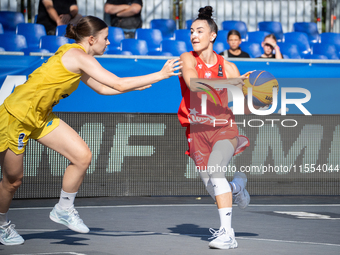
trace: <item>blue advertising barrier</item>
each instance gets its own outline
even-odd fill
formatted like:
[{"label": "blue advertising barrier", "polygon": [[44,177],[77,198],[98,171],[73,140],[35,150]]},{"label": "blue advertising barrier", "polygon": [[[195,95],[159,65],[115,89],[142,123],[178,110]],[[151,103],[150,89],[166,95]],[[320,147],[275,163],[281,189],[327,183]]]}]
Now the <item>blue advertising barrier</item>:
[{"label": "blue advertising barrier", "polygon": [[[281,107],[281,87],[295,87],[307,89],[311,94],[311,99],[303,105],[311,114],[340,114],[340,101],[337,96],[340,92],[340,71],[339,73],[340,62],[333,61],[325,62],[319,61],[313,62],[307,61],[267,61],[250,59],[246,61],[233,61],[239,69],[241,74],[245,73],[252,70],[266,70],[273,74],[278,80],[280,88],[278,96],[278,104],[275,114]],[[112,96],[104,96],[98,94],[81,82],[78,89],[69,97],[60,101],[58,105],[54,107],[54,111],[59,112],[125,112],[156,113],[176,113],[181,100],[180,87],[178,77],[172,77],[154,84],[151,88],[141,91],[135,91],[120,95]],[[0,55],[0,104],[13,91],[14,87],[21,84],[27,79],[28,75],[41,65],[49,57],[33,56],[20,56]],[[130,58],[108,58],[97,58],[103,67],[120,77],[137,76],[159,71],[162,67],[166,60],[162,59]],[[287,105],[287,114],[302,114],[301,110],[293,105]],[[303,98],[306,96],[301,93],[289,93],[287,98]]]}]

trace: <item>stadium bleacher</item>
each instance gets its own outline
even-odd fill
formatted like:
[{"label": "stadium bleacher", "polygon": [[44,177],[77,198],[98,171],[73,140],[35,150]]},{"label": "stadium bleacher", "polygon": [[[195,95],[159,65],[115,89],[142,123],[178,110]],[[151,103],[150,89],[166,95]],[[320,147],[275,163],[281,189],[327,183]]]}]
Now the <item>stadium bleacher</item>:
[{"label": "stadium bleacher", "polygon": [[246,23],[242,21],[228,20],[229,21],[224,21],[222,22],[222,26],[223,30],[227,30],[228,31],[232,30],[236,30],[240,32],[242,41],[247,41],[247,35],[248,31]]},{"label": "stadium bleacher", "polygon": [[291,43],[285,42],[287,43],[280,43],[279,41],[278,45],[282,54],[285,59],[300,59],[302,58],[299,50],[298,45],[294,44],[295,43]]},{"label": "stadium bleacher", "polygon": [[[218,31],[218,35],[214,44],[214,50],[219,53],[230,48],[227,42],[227,35],[230,29],[236,29],[241,33],[242,41],[241,47],[243,51],[247,52],[253,58],[258,57],[263,50],[261,44],[265,36],[271,33],[275,34],[278,40],[278,44],[284,57],[288,59],[339,59],[340,55],[340,33],[323,33],[319,34],[316,23],[308,22],[297,22],[293,24],[292,32],[283,33],[280,22],[274,21],[261,21],[257,23],[257,31],[248,31],[247,25],[244,22],[235,20],[226,20],[221,23],[223,29]],[[150,28],[141,28],[137,29],[134,39],[125,39],[122,28],[113,27],[109,27],[109,38],[110,44],[104,54],[137,55],[164,56],[179,56],[182,52],[192,50],[190,35],[190,28],[192,20],[185,21],[186,29],[176,29],[176,24],[174,20],[168,19],[155,19],[150,22]],[[2,34],[0,45],[2,51],[20,51],[28,55],[32,52],[53,53],[64,43],[71,43],[75,40],[70,40],[64,37],[66,26],[59,26],[55,36],[46,35],[46,32],[43,26],[35,23],[25,23],[23,17],[22,13],[5,11],[0,11],[0,37]]]},{"label": "stadium bleacher", "polygon": [[148,51],[159,51],[160,49],[160,45],[163,39],[162,33],[161,30],[157,29],[145,29],[139,28],[138,30],[137,28],[135,35],[135,39],[139,39],[146,40],[148,47]]},{"label": "stadium bleacher", "polygon": [[28,46],[28,47],[35,48],[39,48],[40,39],[42,36],[46,36],[46,31],[44,26],[40,24],[28,23],[19,23],[16,28],[16,34],[17,34],[25,36]]},{"label": "stadium bleacher", "polygon": [[60,25],[56,27],[56,31],[55,35],[58,36],[64,36],[66,32],[66,29],[67,25]]}]

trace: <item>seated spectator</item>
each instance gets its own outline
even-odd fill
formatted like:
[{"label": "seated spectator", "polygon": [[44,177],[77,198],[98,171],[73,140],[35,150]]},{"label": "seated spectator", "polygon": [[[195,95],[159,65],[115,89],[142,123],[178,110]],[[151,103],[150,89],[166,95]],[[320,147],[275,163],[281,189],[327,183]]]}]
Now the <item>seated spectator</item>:
[{"label": "seated spectator", "polygon": [[260,58],[268,58],[283,59],[283,57],[280,51],[280,49],[278,45],[277,44],[277,40],[274,34],[270,34],[265,37],[263,42],[261,44],[264,50],[264,54],[262,54]]},{"label": "seated spectator", "polygon": [[108,0],[105,4],[104,9],[105,13],[110,14],[111,18],[111,26],[118,27],[122,28],[124,32],[126,38],[134,38],[135,32],[137,28],[141,28],[142,26],[141,11],[143,4],[142,0]]},{"label": "seated spectator", "polygon": [[227,37],[227,43],[229,44],[230,48],[229,50],[224,50],[226,51],[220,53],[218,54],[224,56],[227,58],[250,58],[249,54],[241,50],[240,46],[241,42],[241,37],[240,33],[236,30],[230,30]]},{"label": "seated spectator", "polygon": [[64,25],[70,23],[75,25],[83,17],[78,12],[77,0],[40,0],[38,10],[37,23],[44,25],[46,30],[47,35],[55,35],[56,27],[60,25]]}]

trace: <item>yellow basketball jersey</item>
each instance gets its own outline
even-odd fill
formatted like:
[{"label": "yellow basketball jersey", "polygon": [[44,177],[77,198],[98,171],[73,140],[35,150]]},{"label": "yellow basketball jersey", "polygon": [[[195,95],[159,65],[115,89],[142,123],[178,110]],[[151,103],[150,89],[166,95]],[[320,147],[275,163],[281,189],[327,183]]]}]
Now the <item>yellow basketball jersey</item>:
[{"label": "yellow basketball jersey", "polygon": [[77,44],[65,44],[59,48],[57,52],[51,57],[40,67],[36,69],[33,73],[29,75],[28,80],[22,85],[16,87],[14,91],[9,97],[5,99],[4,104],[7,110],[11,114],[23,123],[31,126],[39,128],[43,125],[47,118],[47,117],[52,111],[53,106],[59,103],[59,100],[67,97],[74,91],[76,90],[80,82],[81,74],[72,73],[65,68],[61,60],[61,59],[65,52],[72,48],[79,48],[85,51],[83,47]]}]

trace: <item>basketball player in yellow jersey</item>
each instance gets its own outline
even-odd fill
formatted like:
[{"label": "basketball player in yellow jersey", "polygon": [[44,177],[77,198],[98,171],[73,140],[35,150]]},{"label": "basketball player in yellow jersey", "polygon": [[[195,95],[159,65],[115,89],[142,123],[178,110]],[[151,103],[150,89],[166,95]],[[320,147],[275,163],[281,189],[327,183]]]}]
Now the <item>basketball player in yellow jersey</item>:
[{"label": "basketball player in yellow jersey", "polygon": [[70,162],[64,174],[60,199],[53,209],[50,214],[51,220],[65,225],[75,231],[82,233],[89,233],[89,228],[84,224],[74,206],[74,199],[85,175],[87,169],[90,164],[92,155],[87,145],[77,133],[68,125],[52,113],[53,106],[76,90],[81,80],[99,94],[108,95],[113,95],[135,90],[147,89],[151,84],[178,74],[174,71],[181,69],[180,63],[176,59],[167,61],[161,71],[144,76],[120,78],[103,68],[93,56],[103,54],[108,43],[108,27],[100,18],[88,16],[81,19],[76,26],[68,25],[66,34],[68,38],[75,39],[76,43],[61,46],[54,56],[31,74],[25,84],[18,86],[0,107],[0,161],[3,177],[0,183],[0,243],[7,245],[23,244],[24,240],[16,231],[7,217],[7,213],[14,194],[21,184],[23,176],[23,155],[28,139],[31,138],[65,156]]}]

